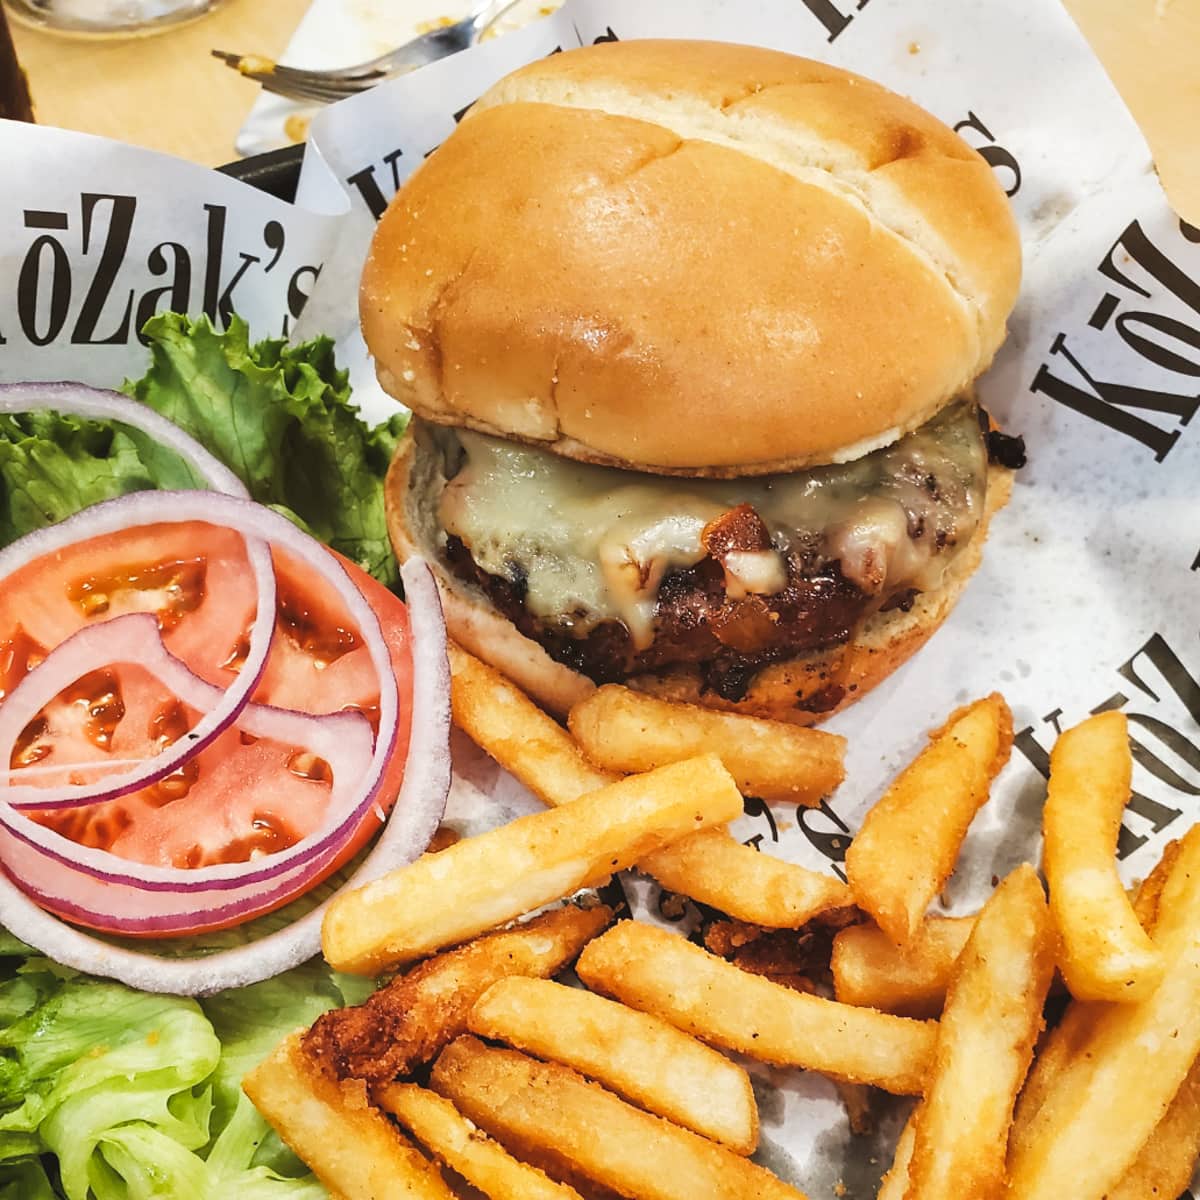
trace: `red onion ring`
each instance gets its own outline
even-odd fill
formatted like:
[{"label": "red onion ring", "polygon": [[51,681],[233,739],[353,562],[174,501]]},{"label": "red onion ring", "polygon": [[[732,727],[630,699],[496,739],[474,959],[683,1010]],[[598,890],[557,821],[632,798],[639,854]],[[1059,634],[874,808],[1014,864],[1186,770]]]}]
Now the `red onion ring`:
[{"label": "red onion ring", "polygon": [[[321,869],[344,845],[374,803],[398,734],[399,698],[388,649],[376,615],[339,562],[327,549],[277,514],[250,502],[206,492],[142,493],[96,507],[121,512],[149,497],[159,502],[154,523],[206,519],[283,548],[331,587],[359,632],[380,684],[379,734],[350,804],[331,827],[255,864],[227,863],[188,870],[121,861],[104,852],[81,846],[22,815],[19,809],[63,810],[128,793],[124,780],[163,776],[163,770],[138,769],[101,784],[46,788],[11,783],[0,800],[0,860],[14,877],[52,909],[113,931],[167,934],[232,919],[247,919]],[[246,715],[242,708],[232,712],[225,694],[195,678],[163,648],[148,614],[132,614],[87,628],[68,639],[22,680],[0,708],[0,762],[6,761],[16,736],[49,699],[89,670],[119,660],[143,665],[201,711],[217,696],[221,699],[178,744],[148,762],[171,758],[173,771]],[[60,887],[73,878],[98,900],[97,887],[112,887],[99,909],[36,886],[32,879],[46,876],[45,861],[54,862]],[[221,906],[196,901],[207,892],[225,892]],[[154,915],[145,916],[145,893],[155,892]],[[274,575],[270,620],[274,623]],[[202,504],[208,516],[196,516]]]},{"label": "red onion ring", "polygon": [[[319,952],[321,923],[329,900],[284,929],[237,948],[205,956],[169,959],[112,945],[79,930],[38,907],[5,875],[0,873],[0,923],[14,935],[64,965],[94,975],[112,978],[146,992],[201,996],[269,978],[302,963]],[[450,678],[445,646],[445,625],[436,584],[425,562],[413,559],[400,568],[409,606],[413,651],[413,718],[408,759],[401,790],[391,817],[371,852],[344,887],[358,887],[414,860],[426,848],[443,814],[451,780],[449,745],[450,715]]]},{"label": "red onion ring", "polygon": [[[186,737],[130,771],[106,777],[102,783],[38,788],[12,783],[11,752],[20,733],[48,701],[98,663],[71,672],[69,656],[59,656],[49,671],[50,656],[20,681],[0,707],[0,791],[8,805],[34,801],[42,808],[71,808],[116,798],[150,785],[172,773],[227,729],[246,705],[265,671],[276,620],[276,583],[268,541],[276,541],[311,565],[319,552],[327,559],[331,556],[283,517],[246,499],[211,492],[138,492],[90,507],[53,526],[34,531],[0,551],[0,588],[8,577],[37,558],[64,550],[80,541],[147,525],[198,522],[228,526],[243,536],[257,591],[257,605],[243,668],[218,703],[208,711]],[[367,606],[347,579],[347,583],[362,608]],[[104,629],[112,620],[96,622],[93,627]]]},{"label": "red onion ring", "polygon": [[239,478],[203,446],[176,425],[147,406],[116,392],[71,382],[45,383],[17,383],[0,385],[0,412],[16,414],[49,410],[70,413],[92,419],[111,420],[142,431],[173,451],[191,467],[213,490],[248,499],[249,493]]},{"label": "red onion ring", "polygon": [[[228,918],[244,919],[273,907],[276,900],[314,876],[344,848],[376,801],[381,773],[372,780],[364,768],[372,759],[374,736],[364,716],[348,712],[316,716],[250,703],[239,716],[235,727],[259,737],[305,747],[330,763],[334,782],[323,827],[291,847],[254,862],[181,870],[126,861],[100,850],[80,846],[24,816],[0,810],[0,860],[38,902],[62,916],[117,931],[146,934],[170,934]],[[140,652],[140,664],[186,703],[200,709],[220,701],[221,690],[196,677],[162,646],[154,618],[148,614],[131,614],[79,632],[71,641],[97,640],[109,663],[129,661]],[[222,905],[197,910],[195,902],[207,892],[221,892]],[[52,892],[31,882],[40,875],[51,879]],[[154,911],[146,916],[152,894]]]}]

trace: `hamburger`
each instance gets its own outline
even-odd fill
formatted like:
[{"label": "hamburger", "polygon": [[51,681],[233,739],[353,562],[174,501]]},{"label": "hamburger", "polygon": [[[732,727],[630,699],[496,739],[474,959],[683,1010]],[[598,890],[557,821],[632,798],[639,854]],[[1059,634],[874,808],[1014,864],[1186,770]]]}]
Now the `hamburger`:
[{"label": "hamburger", "polygon": [[563,52],[514,72],[487,92],[400,191],[378,225],[361,283],[361,326],[383,387],[415,414],[386,481],[389,529],[399,558],[420,554],[436,566],[452,636],[560,714],[599,683],[618,681],[668,697],[811,724],[860,696],[913,654],[944,620],[979,561],[989,517],[1007,498],[1018,449],[991,429],[970,390],[1001,344],[1020,281],[1020,242],[1005,196],[982,157],[930,114],[877,84],[831,66],[760,48],[700,42],[632,41]]}]

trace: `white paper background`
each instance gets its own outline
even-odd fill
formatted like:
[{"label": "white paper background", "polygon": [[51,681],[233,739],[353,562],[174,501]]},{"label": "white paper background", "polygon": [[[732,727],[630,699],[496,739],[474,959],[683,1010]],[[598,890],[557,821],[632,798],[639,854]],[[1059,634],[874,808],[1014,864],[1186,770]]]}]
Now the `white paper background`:
[{"label": "white paper background", "polygon": [[[849,0],[656,0],[572,0],[560,14],[321,113],[313,125],[298,209],[292,210],[205,171],[92,139],[5,126],[0,143],[17,166],[0,185],[0,378],[75,377],[114,384],[139,361],[136,346],[32,345],[20,335],[15,285],[37,231],[26,229],[25,210],[66,212],[71,228],[59,232],[75,281],[64,329],[76,319],[99,248],[79,241],[82,191],[138,196],[137,236],[99,327],[107,332],[126,295],[164,284],[145,265],[153,246],[174,239],[200,256],[206,243],[205,201],[229,205],[225,278],[249,255],[259,255],[234,294],[258,335],[278,332],[288,311],[285,280],[306,264],[323,263],[321,278],[301,325],[336,334],[368,411],[385,408],[355,328],[355,287],[374,219],[350,178],[369,169],[385,196],[453,127],[454,115],[511,66],[599,36],[705,36],[774,46],[849,66],[915,98],[981,148],[1011,190],[1026,247],[1025,283],[1007,344],[980,388],[985,401],[1010,429],[1026,434],[1030,458],[1007,509],[995,522],[983,566],[954,615],[925,651],[831,726],[851,738],[847,782],[824,812],[782,810],[743,821],[742,836],[763,835],[763,848],[820,869],[836,867],[848,835],[893,774],[955,705],[998,687],[1013,707],[1020,745],[968,839],[949,897],[952,908],[973,908],[1015,863],[1038,859],[1037,827],[1044,786],[1033,762],[1053,741],[1055,721],[1065,727],[1099,706],[1123,708],[1130,716],[1137,761],[1134,798],[1124,823],[1122,872],[1129,880],[1146,874],[1165,842],[1194,823],[1200,803],[1200,420],[1190,420],[1200,404],[1200,238],[1171,214],[1153,174],[1145,142],[1070,20],[1054,5],[1011,6],[1002,0],[854,4]],[[839,1178],[852,1198],[869,1196],[888,1159],[898,1113],[888,1117],[878,1139],[851,1143],[837,1096],[820,1077],[755,1068],[763,1109],[764,1161],[817,1197],[828,1197]],[[475,756],[456,788],[453,817],[471,828],[498,815],[479,790],[491,769]],[[262,231],[270,219],[286,227],[286,248],[268,273]],[[850,18],[834,40],[814,11]],[[528,802],[513,790],[499,808],[507,816]]]}]

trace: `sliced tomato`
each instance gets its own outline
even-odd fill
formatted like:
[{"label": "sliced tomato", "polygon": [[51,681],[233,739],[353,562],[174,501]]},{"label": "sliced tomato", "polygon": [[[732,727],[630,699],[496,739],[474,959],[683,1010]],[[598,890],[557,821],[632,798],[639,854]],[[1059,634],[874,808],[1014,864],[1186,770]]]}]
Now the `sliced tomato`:
[{"label": "sliced tomato", "polygon": [[[155,614],[167,647],[198,675],[224,688],[241,666],[255,607],[253,582],[239,534],[197,522],[147,527],[91,540],[22,568],[0,596],[0,700],[48,652],[83,626],[132,611]],[[284,849],[321,827],[332,787],[328,767],[302,747],[247,737],[235,728],[226,732],[173,776],[130,796],[81,809],[30,814],[73,841],[143,863],[187,867],[243,861]],[[100,766],[150,757],[185,734],[199,718],[142,667],[117,663],[86,676],[58,696],[26,727],[11,756],[10,767],[33,783],[85,782]],[[377,725],[380,686],[360,634],[328,585],[276,553],[278,592],[276,630],[266,670],[253,698],[258,702],[315,714],[357,710]],[[347,560],[341,562],[380,621],[401,698],[402,719],[379,801],[385,812],[398,793],[407,756],[412,673],[407,610],[402,601]],[[326,877],[355,855],[379,828],[379,817],[372,812],[321,877]]]}]

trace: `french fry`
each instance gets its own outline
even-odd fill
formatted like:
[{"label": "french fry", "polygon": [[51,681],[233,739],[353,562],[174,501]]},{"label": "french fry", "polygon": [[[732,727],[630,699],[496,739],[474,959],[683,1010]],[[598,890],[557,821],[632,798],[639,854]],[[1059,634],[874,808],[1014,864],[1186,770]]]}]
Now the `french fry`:
[{"label": "french fry", "polygon": [[448,649],[452,675],[451,696],[453,722],[549,806],[562,805],[616,781],[620,776],[598,769],[559,724],[502,675],[450,641]]},{"label": "french fry", "polygon": [[1119,1183],[1106,1196],[1106,1200],[1170,1200],[1184,1194],[1192,1180],[1200,1152],[1200,1060],[1192,1068],[1155,1130]]},{"label": "french fry", "polygon": [[490,1040],[502,1041],[530,1055],[569,1066],[640,1107],[726,1145],[739,1154],[752,1154],[758,1139],[757,1108],[748,1074],[726,1057],[664,1021],[588,992],[550,981],[510,978],[493,985],[477,1002],[468,1018],[470,1031]]},{"label": "french fry", "polygon": [[795,1066],[821,1071],[844,1080],[871,1084],[897,1094],[921,1094],[933,1055],[938,1026],[933,1022],[922,1022],[856,1007],[789,989],[748,973],[673,934],[642,923],[623,921],[587,945],[575,968],[588,988],[660,1017],[704,1041],[778,1066]]},{"label": "french fry", "polygon": [[334,1009],[321,1015],[304,1036],[304,1049],[336,1075],[376,1081],[396,1079],[433,1060],[443,1047],[467,1030],[468,1013],[478,997],[498,980],[515,974],[546,978],[574,962],[585,943],[612,921],[612,910],[600,905],[585,910],[567,904],[517,925],[476,939],[453,950],[431,957],[379,989],[358,1007]]},{"label": "french fry", "polygon": [[1163,889],[1179,854],[1180,844],[1178,840],[1174,840],[1165,846],[1159,861],[1135,891],[1132,902],[1134,912],[1141,926],[1147,933],[1152,935],[1157,919],[1159,906]]},{"label": "french fry", "polygon": [[1024,865],[1007,877],[984,906],[953,974],[939,1028],[934,1066],[916,1117],[915,1139],[909,1168],[909,1194],[925,1200],[958,1200],[963,1196],[984,1200],[1002,1195],[1005,1177],[1005,1154],[1015,1099],[1027,1072],[1042,1019],[1043,1004],[1054,971],[1055,933],[1040,881],[1032,867]]},{"label": "french fry", "polygon": [[[1027,1144],[1036,1128],[1040,1113],[1048,1098],[1058,1089],[1067,1091],[1075,1085],[1072,1075],[1082,1079],[1089,1069],[1086,1047],[1094,1026],[1105,1005],[1075,1000],[1069,1004],[1057,1025],[1042,1039],[1018,1102],[1010,1135],[1010,1155]],[[1162,892],[1179,856],[1181,842],[1173,841],[1165,847],[1159,862],[1137,890],[1132,905],[1146,933],[1154,934]]]},{"label": "french fry", "polygon": [[740,921],[772,928],[799,928],[829,909],[850,907],[855,902],[849,888],[838,879],[777,858],[740,843],[724,830],[711,829],[692,835],[639,860],[636,868],[653,877],[665,888],[708,905]]},{"label": "french fry", "polygon": [[816,805],[843,781],[845,739],[837,735],[776,721],[706,709],[696,705],[666,701],[616,685],[606,685],[573,706],[567,725],[591,761],[606,770],[624,773],[641,772],[707,752],[717,753],[744,794],[780,803]]},{"label": "french fry", "polygon": [[840,931],[833,941],[831,964],[837,1000],[910,1017],[935,1017],[941,1012],[954,966],[974,927],[974,917],[949,918],[927,917],[907,947],[900,949],[881,929],[869,924],[852,925]]},{"label": "french fry", "polygon": [[362,1081],[337,1081],[323,1072],[303,1051],[299,1032],[288,1037],[242,1081],[244,1090],[264,1117],[274,1126],[281,1138],[332,1192],[348,1200],[454,1200],[454,1195],[436,1168],[371,1105]]},{"label": "french fry", "polygon": [[1062,972],[1071,993],[1079,999],[1129,1002],[1147,997],[1162,979],[1164,962],[1137,918],[1117,874],[1115,854],[1122,815],[1129,797],[1132,766],[1125,714],[1111,710],[1092,717],[1059,736],[1051,753],[1048,797],[1043,811],[1044,869],[1049,886],[1051,910],[1062,939]]},{"label": "french fry", "polygon": [[897,1142],[892,1165],[881,1181],[875,1200],[905,1200],[910,1184],[910,1166],[915,1143],[917,1110],[915,1108],[902,1130]]},{"label": "french fry", "polygon": [[581,1200],[573,1188],[554,1181],[537,1168],[517,1160],[460,1114],[451,1102],[432,1092],[412,1084],[391,1083],[376,1088],[375,1098],[382,1107],[393,1115],[433,1154],[492,1200]]},{"label": "french fry", "polygon": [[929,904],[951,874],[971,820],[988,798],[990,783],[1008,759],[1012,742],[1012,716],[1002,697],[995,693],[953,713],[943,727],[932,734],[930,743],[896,779],[866,817],[847,851],[845,865],[848,881],[859,904],[898,945],[907,945],[918,928]]},{"label": "french fry", "polygon": [[1069,1195],[1076,1200],[1100,1200],[1125,1177],[1166,1112],[1200,1052],[1200,827],[1194,827],[1183,839],[1177,859],[1162,891],[1154,939],[1166,965],[1161,984],[1146,999],[1132,1003],[1080,1005],[1088,1016],[1072,1066],[1051,1079],[1033,1116],[1014,1128],[1008,1156],[1011,1200],[1042,1200]]},{"label": "french fry", "polygon": [[432,1071],[431,1086],[516,1155],[543,1163],[553,1175],[576,1170],[602,1186],[632,1200],[803,1200],[802,1194],[744,1158],[692,1132],[636,1108],[558,1063],[541,1063],[512,1050],[491,1048],[471,1037],[463,1037],[443,1051]]},{"label": "french fry", "polygon": [[363,887],[336,895],[323,919],[322,938],[325,957],[336,969],[368,975],[460,942],[621,871],[663,845],[710,825],[725,823],[742,812],[742,798],[717,757],[711,754],[623,780],[560,808],[532,814],[418,860]]},{"label": "french fry", "polygon": [[[459,648],[451,646],[454,720],[485,750],[550,806],[562,806],[619,778],[593,766],[565,730],[513,684]],[[676,842],[670,850],[657,853],[647,870],[667,888],[716,907],[736,919],[771,927],[799,927],[819,912],[851,903],[848,890],[837,880],[761,855],[739,852],[733,839],[715,832]]]}]

